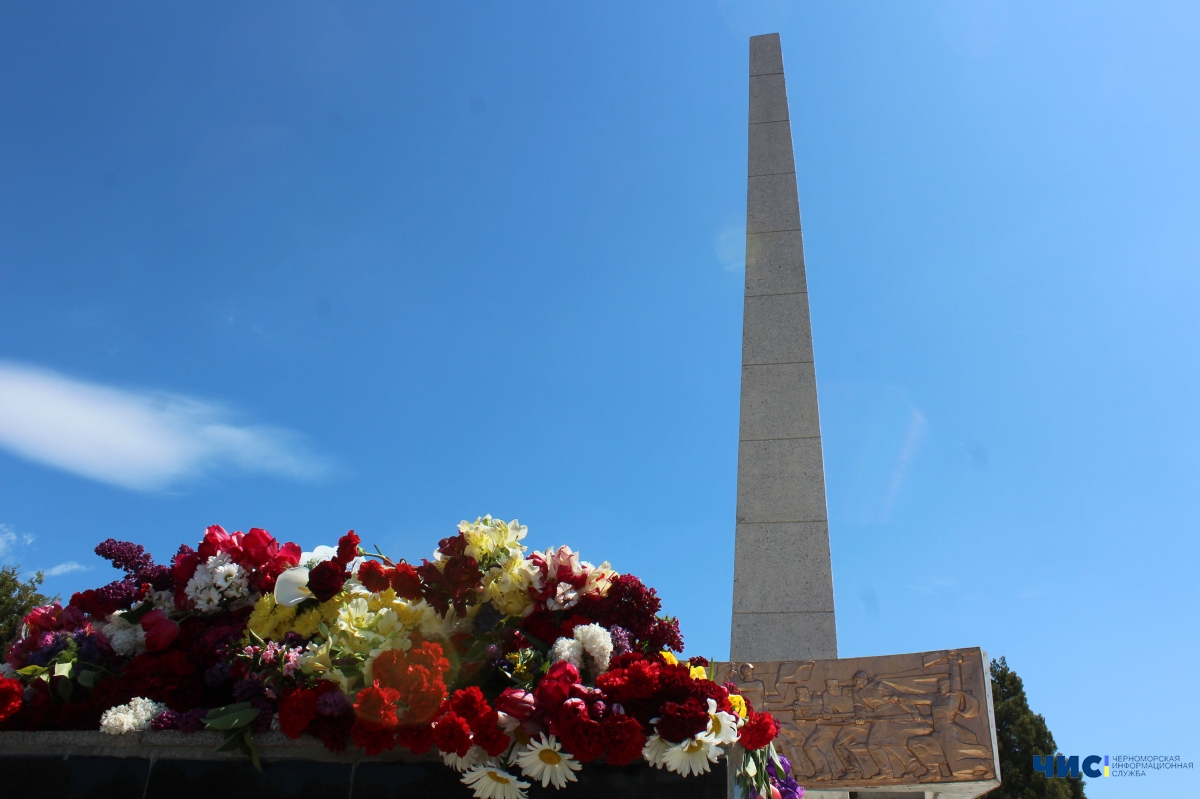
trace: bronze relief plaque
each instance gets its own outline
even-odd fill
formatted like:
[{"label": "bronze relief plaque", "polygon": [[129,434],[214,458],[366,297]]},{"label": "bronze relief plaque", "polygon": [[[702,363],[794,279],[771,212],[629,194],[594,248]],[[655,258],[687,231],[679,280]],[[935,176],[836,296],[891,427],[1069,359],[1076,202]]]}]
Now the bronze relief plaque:
[{"label": "bronze relief plaque", "polygon": [[796,779],[810,791],[955,783],[1000,783],[987,656],[977,648],[886,656],[805,661],[714,664],[716,682],[734,682],[755,709],[769,709],[782,725],[775,747],[791,761]]}]

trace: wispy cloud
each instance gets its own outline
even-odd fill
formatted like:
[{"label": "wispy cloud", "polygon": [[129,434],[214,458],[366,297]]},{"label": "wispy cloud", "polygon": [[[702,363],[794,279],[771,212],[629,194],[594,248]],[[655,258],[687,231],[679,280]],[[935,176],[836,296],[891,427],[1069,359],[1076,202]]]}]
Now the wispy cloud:
[{"label": "wispy cloud", "polygon": [[89,571],[91,567],[83,565],[77,562],[69,561],[57,565],[45,571],[45,575],[53,577],[78,571]]},{"label": "wispy cloud", "polygon": [[328,472],[327,464],[308,449],[299,434],[272,426],[233,424],[230,411],[217,403],[173,394],[126,390],[69,378],[54,372],[17,364],[0,362],[0,447],[20,456],[95,480],[137,490],[154,491],[219,468],[298,479],[314,479]]},{"label": "wispy cloud", "polygon": [[14,553],[17,547],[21,545],[29,545],[33,540],[33,536],[28,534],[19,534],[9,525],[0,523],[0,557],[6,557]]}]

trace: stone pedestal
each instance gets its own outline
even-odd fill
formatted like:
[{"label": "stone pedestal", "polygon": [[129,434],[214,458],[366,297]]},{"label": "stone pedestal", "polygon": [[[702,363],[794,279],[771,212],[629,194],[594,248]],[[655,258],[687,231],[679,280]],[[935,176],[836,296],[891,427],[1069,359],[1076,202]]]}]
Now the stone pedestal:
[{"label": "stone pedestal", "polygon": [[[354,752],[331,754],[318,740],[305,737],[294,741],[275,731],[255,736],[264,769],[259,773],[244,754],[213,752],[223,739],[218,733],[149,732],[112,736],[99,732],[0,732],[0,787],[4,796],[64,799],[244,799],[416,799],[426,797],[470,799],[472,792],[439,757],[416,757],[399,749],[373,758]],[[534,783],[528,791],[529,799],[659,799],[725,799],[728,784],[724,760],[708,774],[685,778],[641,763],[622,768],[596,763],[585,764],[574,782],[561,791]]]}]

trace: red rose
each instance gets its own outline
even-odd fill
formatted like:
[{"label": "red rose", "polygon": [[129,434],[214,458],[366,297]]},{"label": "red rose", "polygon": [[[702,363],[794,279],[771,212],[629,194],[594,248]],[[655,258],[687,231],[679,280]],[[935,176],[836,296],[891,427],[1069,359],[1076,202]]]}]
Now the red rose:
[{"label": "red rose", "polygon": [[750,750],[760,749],[771,743],[778,734],[779,730],[778,723],[769,712],[760,713],[750,710],[745,725],[741,728],[739,740],[745,749]]},{"label": "red rose", "polygon": [[140,622],[145,634],[145,641],[148,652],[159,652],[169,647],[179,637],[180,631],[179,625],[168,617],[161,609],[155,609],[142,616]]},{"label": "red rose", "polygon": [[371,593],[378,593],[384,591],[390,586],[390,575],[378,561],[372,560],[367,560],[360,565],[358,571],[358,579]]},{"label": "red rose", "polygon": [[415,568],[402,560],[390,574],[391,584],[393,589],[399,597],[411,601],[419,601],[422,597],[421,582],[420,577]]},{"label": "red rose", "polygon": [[640,723],[631,716],[620,714],[610,714],[602,723],[607,752],[606,757],[607,762],[618,767],[627,765],[641,759],[646,737]]},{"label": "red rose", "polygon": [[338,543],[336,559],[343,567],[348,566],[358,555],[358,546],[360,543],[360,539],[352,530],[340,538]]},{"label": "red rose", "polygon": [[316,709],[318,696],[315,690],[308,688],[298,688],[284,692],[280,699],[278,710],[278,718],[281,731],[290,738],[299,738],[311,722],[318,714]]},{"label": "red rose", "polygon": [[0,678],[0,722],[4,721],[19,711],[22,704],[24,686],[18,679]]},{"label": "red rose", "polygon": [[461,757],[466,755],[471,745],[471,738],[470,729],[467,721],[451,711],[439,718],[433,725],[433,742],[441,752],[448,754],[452,752]]},{"label": "red rose", "polygon": [[473,734],[473,743],[484,749],[490,757],[497,757],[507,750],[512,740],[495,724],[490,725]]},{"label": "red rose", "polygon": [[207,528],[203,539],[198,549],[199,560],[205,561],[210,557],[223,552],[228,553],[235,562],[241,560],[241,543],[243,535],[240,531],[230,535],[220,525],[214,525]]},{"label": "red rose", "polygon": [[307,587],[318,601],[323,602],[328,600],[340,592],[349,574],[344,569],[342,565],[334,559],[318,564],[309,574]]}]

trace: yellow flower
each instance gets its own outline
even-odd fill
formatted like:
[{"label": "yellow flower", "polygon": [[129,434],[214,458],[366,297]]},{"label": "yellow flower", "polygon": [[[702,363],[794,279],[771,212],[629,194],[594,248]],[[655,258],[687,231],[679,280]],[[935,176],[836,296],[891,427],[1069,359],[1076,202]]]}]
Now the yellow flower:
[{"label": "yellow flower", "polygon": [[310,638],[317,632],[318,627],[322,620],[321,612],[319,608],[310,608],[293,620],[290,630],[305,638]]},{"label": "yellow flower", "polygon": [[708,680],[708,672],[706,668],[702,666],[692,666],[690,669],[690,675],[693,680]]},{"label": "yellow flower", "polygon": [[673,653],[664,649],[660,653],[667,665],[677,665],[679,661]]},{"label": "yellow flower", "polygon": [[744,719],[747,717],[747,708],[745,699],[740,695],[731,693],[728,698],[730,703],[738,716]]}]

